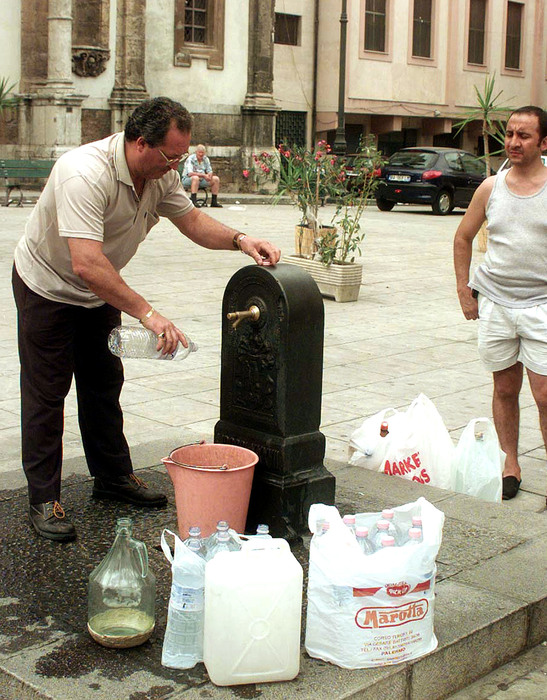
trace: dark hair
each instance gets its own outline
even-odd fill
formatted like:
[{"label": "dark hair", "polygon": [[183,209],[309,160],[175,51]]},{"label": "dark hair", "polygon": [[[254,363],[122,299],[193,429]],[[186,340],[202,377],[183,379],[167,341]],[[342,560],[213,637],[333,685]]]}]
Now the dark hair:
[{"label": "dark hair", "polygon": [[511,114],[509,118],[515,114],[528,114],[536,116],[538,118],[540,137],[542,141],[547,135],[547,112],[541,108],[533,105],[528,105],[514,110]]},{"label": "dark hair", "polygon": [[157,97],[141,103],[133,112],[128,119],[125,128],[125,137],[127,141],[136,141],[140,136],[152,147],[159,145],[163,142],[172,125],[182,132],[190,132],[192,128],[193,117],[181,104],[166,97]]}]

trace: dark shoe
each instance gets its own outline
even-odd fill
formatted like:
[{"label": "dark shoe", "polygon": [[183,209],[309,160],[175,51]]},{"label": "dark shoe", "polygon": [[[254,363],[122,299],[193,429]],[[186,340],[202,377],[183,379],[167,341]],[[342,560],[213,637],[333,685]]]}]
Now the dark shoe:
[{"label": "dark shoe", "polygon": [[76,539],[76,532],[74,526],[67,518],[64,510],[58,501],[50,501],[50,502],[38,504],[30,504],[29,515],[32,524],[37,533],[41,536],[45,538],[57,541],[68,541]]},{"label": "dark shoe", "polygon": [[197,195],[194,193],[192,193],[190,197],[191,202],[196,206],[198,205],[197,200]]},{"label": "dark shoe", "polygon": [[139,506],[150,507],[161,507],[167,505],[167,499],[165,495],[149,488],[147,484],[140,478],[134,474],[120,477],[116,482],[108,482],[95,478],[93,490],[92,494],[94,498],[103,499],[109,499],[128,503]]},{"label": "dark shoe", "polygon": [[223,206],[223,205],[217,202],[212,202],[210,206],[212,208],[222,208]]},{"label": "dark shoe", "polygon": [[521,481],[514,476],[506,476],[502,478],[502,500],[508,500],[513,499],[517,494],[521,485]]}]

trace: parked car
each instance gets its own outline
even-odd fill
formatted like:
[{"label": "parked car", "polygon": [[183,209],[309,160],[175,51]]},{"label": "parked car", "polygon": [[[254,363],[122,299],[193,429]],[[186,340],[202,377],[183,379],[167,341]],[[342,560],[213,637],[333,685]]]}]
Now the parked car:
[{"label": "parked car", "polygon": [[379,177],[381,172],[380,168],[375,168],[372,159],[365,158],[364,161],[362,156],[358,154],[348,154],[345,158],[346,185],[348,190],[355,189],[360,189],[360,186],[363,181],[355,167],[355,162],[360,160],[365,170],[365,181],[372,177]]},{"label": "parked car", "polygon": [[[511,166],[510,160],[507,158],[502,164],[500,168],[500,172],[502,170],[509,169]],[[542,155],[541,157],[543,164],[543,165],[547,167],[547,155]]]},{"label": "parked car", "polygon": [[378,185],[375,195],[378,208],[382,211],[391,211],[396,203],[430,204],[435,215],[448,215],[455,207],[467,208],[476,189],[485,178],[485,166],[484,161],[463,150],[445,147],[426,147],[406,148],[401,150],[392,155],[386,165],[382,168]]}]

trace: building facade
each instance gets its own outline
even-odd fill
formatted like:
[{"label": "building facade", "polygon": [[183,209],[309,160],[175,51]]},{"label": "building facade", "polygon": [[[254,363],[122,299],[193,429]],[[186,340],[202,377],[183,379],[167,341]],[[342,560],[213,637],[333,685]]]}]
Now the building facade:
[{"label": "building facade", "polygon": [[[479,151],[480,122],[456,136],[453,124],[475,104],[475,86],[482,88],[485,77],[495,75],[497,91],[503,90],[502,101],[512,105],[545,104],[547,68],[545,0],[85,0],[12,0],[5,4],[0,32],[0,78],[5,78],[20,98],[17,108],[4,109],[0,125],[0,157],[55,157],[65,150],[122,129],[129,112],[143,99],[164,94],[183,103],[196,117],[193,141],[205,143],[224,184],[233,188],[244,186],[239,173],[248,165],[253,152],[274,148],[281,140],[309,145],[318,137],[333,141],[340,111],[340,75],[344,84],[344,130],[348,153],[355,148],[361,135],[376,134],[380,148],[387,154],[401,146],[419,144],[456,145]],[[341,26],[346,30],[343,72],[341,68]]]}]

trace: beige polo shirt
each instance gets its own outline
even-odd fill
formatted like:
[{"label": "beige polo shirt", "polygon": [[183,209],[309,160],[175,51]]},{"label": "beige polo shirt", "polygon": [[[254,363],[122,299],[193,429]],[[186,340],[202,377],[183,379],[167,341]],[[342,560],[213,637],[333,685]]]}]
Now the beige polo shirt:
[{"label": "beige polo shirt", "polygon": [[160,179],[147,181],[140,200],[137,195],[132,182],[125,157],[123,133],[117,133],[103,140],[84,145],[62,155],[56,163],[26,226],[25,233],[15,249],[15,263],[18,273],[27,286],[35,292],[50,300],[90,307],[100,306],[104,302],[88,289],[84,281],[73,273],[67,238],[82,238],[101,241],[103,252],[117,271],[121,270],[135,254],[139,245],[162,215],[172,219],[188,213],[193,207],[181,184],[178,172],[172,169]]}]

